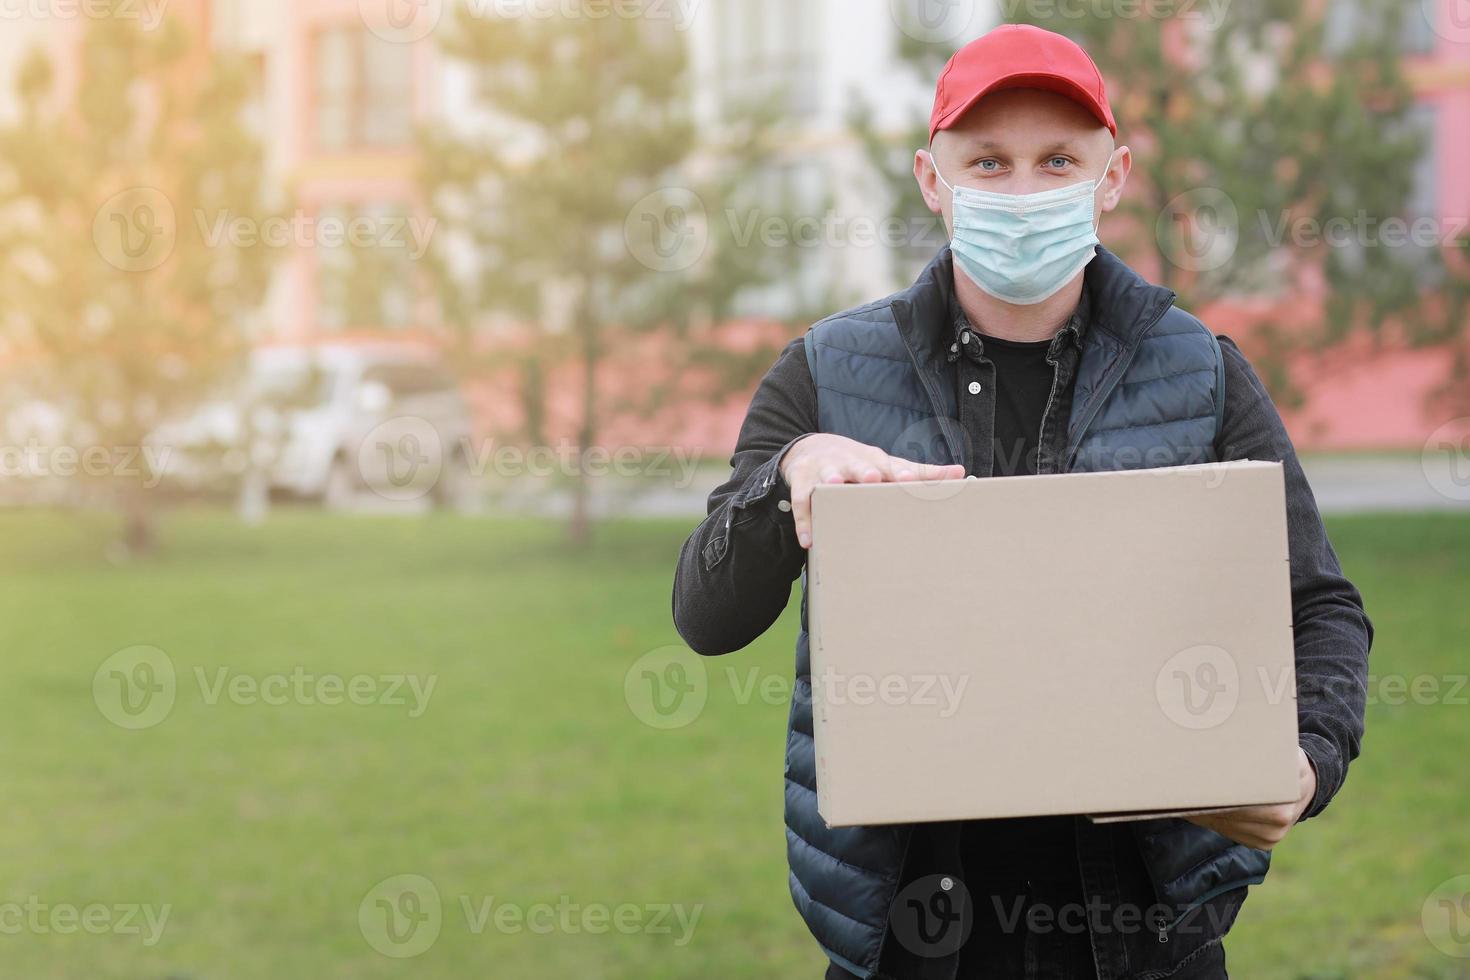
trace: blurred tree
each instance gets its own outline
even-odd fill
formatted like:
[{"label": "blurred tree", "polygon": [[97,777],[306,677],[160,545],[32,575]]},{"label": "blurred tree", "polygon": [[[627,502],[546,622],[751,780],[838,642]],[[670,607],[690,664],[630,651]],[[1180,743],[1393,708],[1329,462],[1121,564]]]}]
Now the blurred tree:
[{"label": "blurred tree", "polygon": [[266,285],[268,250],[238,245],[241,221],[259,230],[263,154],[240,120],[249,92],[248,73],[221,53],[192,49],[186,33],[174,20],[149,31],[134,17],[89,17],[80,41],[75,89],[58,93],[50,63],[38,50],[17,73],[18,119],[0,132],[0,262],[7,305],[0,337],[28,377],[34,396],[61,405],[68,419],[67,444],[94,461],[81,470],[124,515],[124,546],[134,554],[153,548],[156,489],[169,447],[146,445],[156,425],[195,404],[231,364],[244,341],[238,318],[259,305]]},{"label": "blurred tree", "polygon": [[[1426,142],[1412,115],[1413,94],[1403,72],[1404,39],[1422,12],[1398,0],[1241,0],[1220,7],[1216,23],[1200,4],[1177,16],[1081,16],[1058,5],[1002,4],[1020,20],[1063,33],[1083,44],[1104,73],[1120,128],[1119,141],[1134,147],[1134,180],[1108,236],[1108,246],[1180,294],[1181,305],[1194,309],[1229,295],[1317,295],[1323,303],[1303,303],[1286,319],[1261,322],[1262,367],[1275,395],[1289,403],[1298,399],[1285,368],[1290,352],[1306,349],[1329,350],[1356,332],[1396,324],[1413,340],[1427,342],[1464,329],[1442,303],[1425,303],[1425,292],[1445,281],[1442,249],[1393,245],[1392,221],[1425,217],[1411,213],[1414,176]],[[895,199],[906,218],[927,213],[912,183],[912,151],[927,142],[927,129],[918,124],[900,148],[867,130],[870,156],[893,180]],[[925,79],[935,79],[952,50],[906,38],[903,56]],[[1018,16],[1029,7],[1042,14]]]},{"label": "blurred tree", "polygon": [[[737,218],[781,219],[783,203],[753,196],[752,187],[767,157],[761,146],[763,119],[755,113],[729,113],[716,138],[695,125],[684,37],[657,16],[607,15],[565,6],[557,17],[462,17],[444,47],[474,78],[477,120],[458,119],[426,137],[426,188],[441,228],[433,260],[446,319],[457,326],[471,355],[475,329],[493,316],[529,326],[536,338],[514,356],[532,439],[541,437],[547,411],[541,403],[555,365],[576,362],[580,378],[576,394],[578,459],[618,415],[648,415],[684,396],[685,369],[706,369],[718,384],[699,395],[714,401],[771,362],[770,349],[754,360],[711,343],[712,326],[729,317],[746,289],[790,275],[793,263]],[[627,384],[606,385],[609,357],[655,332],[661,360],[629,396]],[[579,462],[569,534],[578,543],[589,535],[590,481]]]}]

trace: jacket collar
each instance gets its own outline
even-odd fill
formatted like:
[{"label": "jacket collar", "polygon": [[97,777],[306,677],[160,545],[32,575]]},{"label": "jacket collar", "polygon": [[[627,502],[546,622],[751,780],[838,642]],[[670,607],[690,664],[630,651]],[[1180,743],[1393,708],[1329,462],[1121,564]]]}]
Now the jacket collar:
[{"label": "jacket collar", "polygon": [[[1084,276],[1088,321],[1080,332],[1085,339],[1084,348],[1098,342],[1117,351],[1132,348],[1176,299],[1172,290],[1149,283],[1107,249],[1099,245],[1096,258],[1087,266]],[[896,324],[918,367],[939,374],[944,368],[952,341],[952,305],[955,301],[952,249],[948,245],[929,263],[912,286],[895,296],[893,302]]]}]

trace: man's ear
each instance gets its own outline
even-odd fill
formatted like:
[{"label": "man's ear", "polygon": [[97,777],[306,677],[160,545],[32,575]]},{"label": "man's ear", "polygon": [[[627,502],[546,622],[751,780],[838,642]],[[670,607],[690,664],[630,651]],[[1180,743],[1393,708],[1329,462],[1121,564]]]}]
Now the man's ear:
[{"label": "man's ear", "polygon": [[915,152],[914,175],[926,205],[931,212],[937,215],[944,215],[944,203],[940,196],[941,189],[931,150],[920,149]]},{"label": "man's ear", "polygon": [[1132,166],[1131,149],[1125,145],[1117,148],[1103,182],[1102,191],[1101,211],[1105,213],[1114,211],[1119,203]]}]

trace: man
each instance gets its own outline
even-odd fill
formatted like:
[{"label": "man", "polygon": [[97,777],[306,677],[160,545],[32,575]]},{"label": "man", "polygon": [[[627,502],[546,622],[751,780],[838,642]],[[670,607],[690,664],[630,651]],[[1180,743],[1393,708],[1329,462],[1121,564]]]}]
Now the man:
[{"label": "man", "polygon": [[[915,175],[929,209],[943,216],[952,242],[907,291],[824,320],[784,351],[755,394],[734,454],[732,479],[710,496],[708,517],[683,547],[674,588],[674,619],[683,638],[701,654],[723,654],[748,645],[781,615],[811,542],[810,497],[814,485],[1087,471],[1250,458],[1285,463],[1298,688],[1300,797],[1293,804],[1194,817],[1098,826],[1076,817],[924,824],[914,827],[828,828],[817,814],[804,605],[786,761],[786,822],[792,898],[831,963],[827,977],[1224,978],[1222,938],[1289,827],[1324,810],[1360,749],[1371,628],[1355,588],[1344,578],[1285,428],[1258,378],[1233,342],[1216,337],[1097,243],[1098,216],[1117,207],[1131,169],[1098,69],[1071,40],[1031,27],[1006,25],[958,51],[938,81],[928,149],[916,152]],[[935,880],[951,895],[955,878],[967,883],[971,911],[961,943],[935,943],[902,926],[903,915],[928,908]]]}]

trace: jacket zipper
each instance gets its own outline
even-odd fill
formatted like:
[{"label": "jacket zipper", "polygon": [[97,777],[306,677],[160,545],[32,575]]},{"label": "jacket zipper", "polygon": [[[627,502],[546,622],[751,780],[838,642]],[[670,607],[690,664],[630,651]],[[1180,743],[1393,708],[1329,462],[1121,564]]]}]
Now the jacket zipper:
[{"label": "jacket zipper", "polygon": [[1053,367],[1053,378],[1050,390],[1043,414],[1041,427],[1038,437],[1038,464],[1040,460],[1040,455],[1046,445],[1046,439],[1047,423],[1050,419],[1052,410],[1058,387],[1059,376],[1058,361],[1049,353],[1045,361]]},{"label": "jacket zipper", "polygon": [[1264,881],[1264,874],[1234,881],[1217,886],[1187,905],[1168,923],[1158,927],[1158,942],[1162,944],[1169,942],[1168,935],[1180,922],[1184,918],[1200,906],[1223,893],[1243,887],[1259,884]]}]

